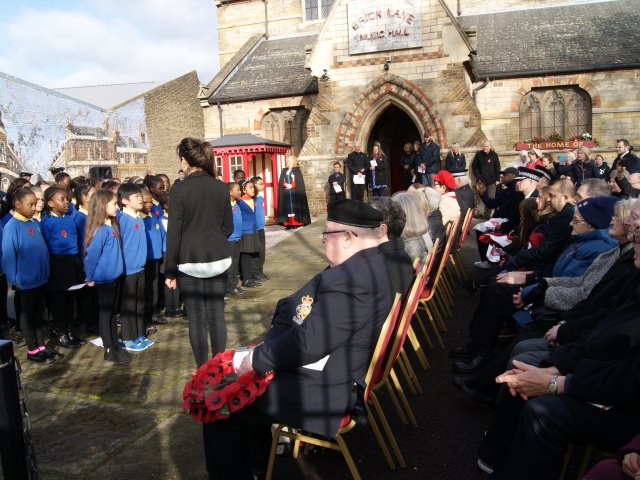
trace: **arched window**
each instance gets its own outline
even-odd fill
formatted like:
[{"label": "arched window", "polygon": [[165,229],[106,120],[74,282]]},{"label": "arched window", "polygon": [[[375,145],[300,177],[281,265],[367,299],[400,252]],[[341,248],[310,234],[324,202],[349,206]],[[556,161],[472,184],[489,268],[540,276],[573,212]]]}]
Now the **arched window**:
[{"label": "arched window", "polygon": [[273,112],[268,112],[264,117],[262,121],[262,128],[264,137],[273,140],[278,141],[282,141],[282,134],[281,130],[280,123]]},{"label": "arched window", "polygon": [[522,99],[519,110],[519,124],[520,140],[524,141],[539,137],[549,138],[552,134],[556,133],[567,139],[586,133],[592,133],[591,114],[592,103],[589,94],[583,89],[576,87],[566,87],[564,88],[545,88],[535,89],[526,94]]}]

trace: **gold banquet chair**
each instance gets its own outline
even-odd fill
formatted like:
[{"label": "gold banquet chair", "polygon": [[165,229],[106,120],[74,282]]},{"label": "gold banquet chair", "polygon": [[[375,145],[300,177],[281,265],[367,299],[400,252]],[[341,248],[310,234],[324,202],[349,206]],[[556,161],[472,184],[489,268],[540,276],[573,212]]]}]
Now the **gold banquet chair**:
[{"label": "gold banquet chair", "polygon": [[[299,430],[295,431],[285,424],[280,424],[274,431],[268,466],[265,480],[272,479],[277,447],[280,437],[286,437],[294,441],[293,457],[297,458],[299,451],[300,442],[305,442],[305,454],[309,445],[333,449],[341,452],[354,480],[360,480],[361,477],[342,435],[355,427],[356,423],[350,414],[344,416],[337,432],[331,442],[312,433]],[[372,394],[373,379],[377,378],[382,370],[385,353],[390,343],[396,323],[400,313],[400,294],[396,294],[392,307],[381,329],[365,378],[365,388],[363,396],[367,413],[368,420],[377,441],[390,468],[395,469],[395,463],[385,442],[377,422],[369,406],[369,399]],[[386,434],[394,437],[382,413],[381,423]],[[376,413],[381,414],[377,399],[373,404],[377,404]],[[403,459],[399,466],[405,467]]]},{"label": "gold banquet chair", "polygon": [[464,219],[457,247],[451,254],[450,260],[455,270],[457,276],[459,280],[468,280],[468,276],[465,265],[466,265],[466,260],[463,254],[462,249],[464,243],[469,233],[472,219],[472,210],[468,209]]}]

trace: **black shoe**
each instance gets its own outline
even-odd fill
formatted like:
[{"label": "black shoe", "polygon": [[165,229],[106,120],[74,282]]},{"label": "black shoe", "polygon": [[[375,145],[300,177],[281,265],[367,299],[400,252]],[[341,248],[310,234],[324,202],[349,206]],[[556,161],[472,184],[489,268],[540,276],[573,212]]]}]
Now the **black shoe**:
[{"label": "black shoe", "polygon": [[247,292],[246,291],[239,288],[234,288],[236,289],[230,290],[226,293],[226,295],[233,296],[238,296],[243,295]]},{"label": "black shoe", "polygon": [[168,323],[168,319],[167,321],[163,316],[157,315],[153,315],[151,319],[151,323],[158,325],[163,325]]},{"label": "black shoe", "polygon": [[41,352],[43,352],[55,361],[64,358],[64,355],[54,350],[49,349],[45,348],[46,349]]},{"label": "black shoe", "polygon": [[467,359],[465,358],[472,358],[478,354],[479,348],[473,343],[469,343],[462,347],[455,348],[451,349],[450,354],[451,357]]},{"label": "black shoe", "polygon": [[491,357],[479,354],[466,361],[455,362],[452,366],[453,371],[460,373],[466,374],[474,372],[484,365],[489,361],[490,361]]},{"label": "black shoe", "polygon": [[146,327],[145,332],[145,336],[156,333],[157,332],[157,328],[155,326],[151,325],[150,325]]},{"label": "black shoe", "polygon": [[54,362],[55,360],[48,355],[46,354],[44,350],[41,350],[36,353],[33,354],[27,353],[27,359],[36,363],[49,364]]},{"label": "black shoe", "polygon": [[162,317],[166,318],[172,318],[170,319],[181,317],[185,315],[185,314],[184,310],[180,309],[176,309],[168,312],[166,310]]},{"label": "black shoe", "polygon": [[56,342],[60,347],[73,349],[78,348],[81,346],[79,343],[73,341],[69,338],[67,334],[64,334],[58,337],[57,336]]},{"label": "black shoe", "polygon": [[475,294],[477,291],[479,287],[475,282],[474,280],[464,280],[460,282],[463,287],[467,292],[471,294]]},{"label": "black shoe", "polygon": [[86,341],[81,339],[82,338],[76,337],[70,330],[67,335],[70,341],[75,343],[79,346],[82,346],[86,344]]},{"label": "black shoe", "polygon": [[262,285],[260,284],[262,283],[257,282],[254,280],[249,280],[242,282],[242,286],[246,288],[256,288]]},{"label": "black shoe", "polygon": [[254,276],[254,278],[255,280],[260,281],[265,281],[270,279],[271,278],[267,275],[263,273],[259,273]]},{"label": "black shoe", "polygon": [[495,401],[490,396],[486,395],[479,390],[474,388],[470,386],[467,379],[462,377],[453,377],[452,382],[455,388],[462,392],[466,396],[472,399],[489,406],[495,409]]},{"label": "black shoe", "polygon": [[107,361],[124,364],[132,360],[134,356],[128,352],[120,347],[120,346],[116,344],[111,347],[105,347],[104,360]]}]

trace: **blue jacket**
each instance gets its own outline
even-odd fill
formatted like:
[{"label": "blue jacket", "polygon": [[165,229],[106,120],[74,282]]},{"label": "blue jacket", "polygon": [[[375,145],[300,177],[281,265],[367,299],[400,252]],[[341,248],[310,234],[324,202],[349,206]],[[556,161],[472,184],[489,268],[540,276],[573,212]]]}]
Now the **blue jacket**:
[{"label": "blue jacket", "polygon": [[237,204],[240,208],[242,219],[242,234],[253,234],[257,232],[257,227],[255,211],[243,200],[241,199],[237,200]]},{"label": "blue jacket", "polygon": [[84,269],[87,282],[106,283],[114,280],[120,277],[124,271],[124,260],[119,238],[116,230],[110,225],[104,224],[98,228],[85,251],[84,262]]},{"label": "blue jacket", "polygon": [[582,275],[591,264],[596,257],[618,245],[618,241],[608,235],[608,229],[601,229],[578,235],[573,238],[573,243],[568,246],[560,255],[553,266],[552,277],[576,277]]},{"label": "blue jacket", "polygon": [[76,226],[73,219],[68,214],[60,217],[49,215],[42,217],[41,227],[43,236],[49,249],[49,253],[53,255],[74,255],[78,254],[78,240]]},{"label": "blue jacket", "polygon": [[82,211],[79,208],[77,212],[73,219],[76,226],[76,232],[78,240],[78,251],[83,253],[84,248],[85,230],[87,215]]},{"label": "blue jacket", "polygon": [[266,222],[264,207],[264,197],[258,195],[254,200],[255,207],[256,227],[257,230],[262,230],[265,228]]},{"label": "blue jacket", "polygon": [[158,260],[162,258],[162,251],[163,241],[165,236],[164,229],[161,224],[160,220],[160,216],[156,216],[153,212],[143,217],[142,216],[145,228],[147,247],[147,253],[146,260]]},{"label": "blue jacket", "polygon": [[118,210],[117,218],[119,223],[122,240],[122,245],[124,261],[125,273],[127,275],[135,274],[143,270],[147,259],[147,244],[144,221],[141,217],[133,217],[126,213]]},{"label": "blue jacket", "polygon": [[228,238],[229,241],[237,241],[241,239],[242,235],[242,231],[243,225],[242,216],[239,204],[232,204],[232,215],[234,228],[232,234]]},{"label": "blue jacket", "polygon": [[11,283],[25,290],[36,288],[46,283],[49,276],[49,253],[38,222],[33,220],[29,220],[17,215],[4,228],[2,242],[2,269]]}]

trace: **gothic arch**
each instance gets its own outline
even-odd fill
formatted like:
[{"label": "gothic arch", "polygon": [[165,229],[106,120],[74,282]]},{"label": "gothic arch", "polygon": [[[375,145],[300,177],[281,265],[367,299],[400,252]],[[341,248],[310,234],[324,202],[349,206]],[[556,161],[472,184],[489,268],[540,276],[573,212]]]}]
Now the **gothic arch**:
[{"label": "gothic arch", "polygon": [[599,92],[591,82],[589,77],[585,75],[566,75],[568,76],[556,77],[532,78],[522,80],[521,86],[513,95],[511,101],[511,112],[515,113],[519,112],[520,105],[524,96],[531,91],[533,87],[560,87],[577,86],[587,92],[591,99],[593,109],[601,106],[601,97]]},{"label": "gothic arch", "polygon": [[351,151],[354,141],[359,140],[362,145],[366,145],[372,127],[388,106],[395,105],[401,109],[412,119],[422,135],[427,130],[431,130],[437,143],[441,145],[447,145],[446,131],[437,111],[432,109],[433,103],[421,89],[411,82],[391,74],[387,74],[370,83],[347,110],[337,130],[335,150],[337,155],[345,155]]}]

